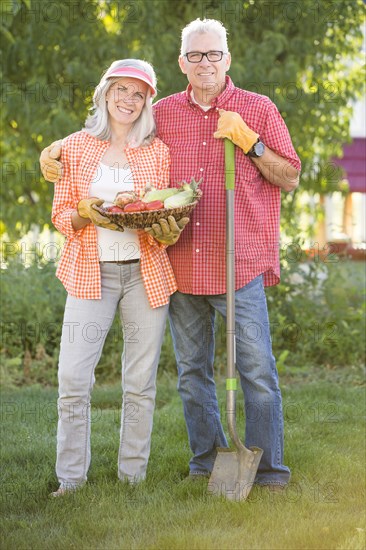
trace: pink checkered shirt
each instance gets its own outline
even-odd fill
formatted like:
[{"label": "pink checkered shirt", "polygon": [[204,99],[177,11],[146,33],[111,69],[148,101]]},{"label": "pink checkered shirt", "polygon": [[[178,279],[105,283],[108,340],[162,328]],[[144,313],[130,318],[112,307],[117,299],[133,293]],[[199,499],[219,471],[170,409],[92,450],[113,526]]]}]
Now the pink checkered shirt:
[{"label": "pink checkered shirt", "polygon": [[[226,292],[225,253],[226,228],[225,221],[225,203],[224,142],[214,138],[219,116],[216,108],[238,112],[252,130],[257,132],[265,144],[300,171],[301,163],[293,147],[288,130],[277,108],[268,97],[236,88],[228,76],[226,88],[211,104],[211,109],[205,112],[190,97],[191,85],[186,91],[172,95],[157,102],[154,107],[159,138],[169,147],[171,158],[171,187],[184,180],[204,178],[201,184],[203,196],[191,217],[177,244],[167,250],[173,267],[179,290],[184,293],[200,295],[221,294]],[[263,273],[265,286],[278,284],[280,276],[279,253],[279,233],[281,190],[264,179],[255,164],[237,147],[235,157],[236,176],[235,191],[235,238],[236,290]]]}]

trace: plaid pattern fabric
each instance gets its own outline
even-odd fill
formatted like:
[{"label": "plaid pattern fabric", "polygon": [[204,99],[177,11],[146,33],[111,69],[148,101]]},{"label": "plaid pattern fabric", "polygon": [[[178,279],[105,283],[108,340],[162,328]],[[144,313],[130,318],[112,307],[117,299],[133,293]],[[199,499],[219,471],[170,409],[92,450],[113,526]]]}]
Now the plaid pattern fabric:
[{"label": "plaid pattern fabric", "polygon": [[[300,171],[300,161],[293,147],[287,127],[275,105],[267,97],[236,88],[228,76],[225,90],[212,101],[211,109],[205,112],[193,102],[190,95],[191,85],[186,91],[172,95],[157,102],[154,107],[159,138],[169,146],[171,161],[171,186],[176,186],[180,181],[203,178],[201,185],[203,196],[177,244],[167,250],[181,292],[193,294],[221,294],[226,292],[225,253],[226,232],[225,219],[225,204],[224,141],[213,138],[219,116],[217,108],[238,112],[249,126],[258,133],[265,144]],[[240,288],[263,272],[266,286],[277,284],[280,276],[279,253],[279,231],[281,190],[264,179],[255,164],[237,147],[235,157],[236,174],[235,195],[235,235],[236,289]]]},{"label": "plaid pattern fabric", "polygon": [[[94,177],[103,154],[109,146],[109,142],[98,140],[83,130],[65,138],[62,145],[61,161],[63,165],[63,176],[55,186],[52,214],[52,221],[56,228],[67,237],[56,274],[63,284],[69,294],[84,299],[101,299],[101,283],[96,230],[94,224],[89,224],[83,229],[76,231],[72,227],[71,214],[75,211],[80,200],[88,197],[90,183]],[[160,244],[143,231],[139,231],[139,236],[141,259],[141,273],[151,307],[158,307],[169,302],[169,297],[177,288],[175,277],[164,246]],[[156,188],[169,187],[169,174],[170,160],[168,148],[157,137],[148,147],[126,148],[126,155],[132,172],[135,193],[141,191],[149,181]]]}]

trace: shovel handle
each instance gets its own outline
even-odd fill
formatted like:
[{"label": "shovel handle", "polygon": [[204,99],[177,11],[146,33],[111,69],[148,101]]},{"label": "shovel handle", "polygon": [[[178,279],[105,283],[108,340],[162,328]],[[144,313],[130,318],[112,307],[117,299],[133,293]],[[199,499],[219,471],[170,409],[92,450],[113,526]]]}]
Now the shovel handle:
[{"label": "shovel handle", "polygon": [[225,139],[224,145],[225,149],[225,176],[226,198],[226,307],[226,333],[227,367],[226,392],[227,402],[227,416],[228,428],[231,440],[237,450],[241,449],[243,446],[238,436],[236,428],[236,390],[237,390],[235,350],[236,346],[235,341],[235,259],[234,226],[234,201],[235,179],[235,146],[229,139]]},{"label": "shovel handle", "polygon": [[235,179],[235,144],[226,137],[224,141],[225,165],[226,208],[226,299],[227,311],[226,334],[227,356],[227,377],[228,381],[227,390],[230,392],[236,388],[234,383],[235,375],[235,254],[234,231],[234,201]]},{"label": "shovel handle", "polygon": [[224,142],[225,152],[225,180],[226,190],[230,189],[231,190],[235,190],[235,146],[233,142],[226,138],[225,138]]}]

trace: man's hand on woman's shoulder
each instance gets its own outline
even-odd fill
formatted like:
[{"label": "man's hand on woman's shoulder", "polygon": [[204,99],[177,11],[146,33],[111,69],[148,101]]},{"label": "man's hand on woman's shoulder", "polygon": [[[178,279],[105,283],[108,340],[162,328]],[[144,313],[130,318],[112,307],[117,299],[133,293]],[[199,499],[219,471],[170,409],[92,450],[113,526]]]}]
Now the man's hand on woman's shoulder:
[{"label": "man's hand on woman's shoulder", "polygon": [[62,168],[62,164],[57,160],[61,157],[62,139],[55,141],[50,145],[43,149],[40,156],[40,163],[41,171],[43,175],[46,180],[51,182],[56,183],[61,176]]}]

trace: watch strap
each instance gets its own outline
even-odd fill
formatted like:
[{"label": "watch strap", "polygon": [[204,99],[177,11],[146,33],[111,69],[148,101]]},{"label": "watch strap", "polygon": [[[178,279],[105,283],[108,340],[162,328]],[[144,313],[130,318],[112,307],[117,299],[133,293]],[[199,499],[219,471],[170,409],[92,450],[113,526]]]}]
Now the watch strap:
[{"label": "watch strap", "polygon": [[[254,158],[259,158],[263,154],[265,147],[262,141],[258,138],[255,144],[253,144],[252,148],[248,151],[247,156]],[[262,151],[258,154],[256,150],[259,143],[262,147]]]}]

